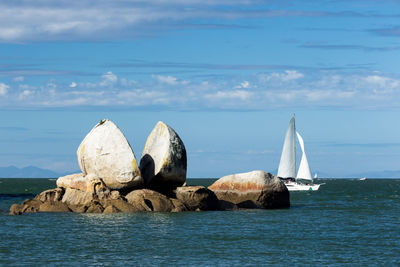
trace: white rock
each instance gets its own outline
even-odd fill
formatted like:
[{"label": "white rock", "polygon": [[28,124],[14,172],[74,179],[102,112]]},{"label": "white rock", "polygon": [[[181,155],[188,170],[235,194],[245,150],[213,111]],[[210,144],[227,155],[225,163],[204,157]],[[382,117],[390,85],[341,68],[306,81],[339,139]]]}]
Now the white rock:
[{"label": "white rock", "polygon": [[56,180],[57,187],[68,188],[78,189],[82,191],[87,191],[87,181],[82,173],[77,173],[79,174],[73,174],[60,177]]},{"label": "white rock", "polygon": [[178,135],[171,127],[160,121],[156,125],[149,136],[146,142],[140,164],[140,170],[147,186],[156,190],[159,189],[164,189],[168,190],[184,184],[186,180],[187,161],[186,150],[182,141]]},{"label": "white rock", "polygon": [[140,173],[135,156],[127,140],[121,131],[114,123],[106,119],[101,121],[94,127],[84,139],[77,150],[78,162],[84,176],[90,175],[100,178],[104,181],[105,185],[112,189],[119,189],[139,186],[143,184],[143,179]]}]

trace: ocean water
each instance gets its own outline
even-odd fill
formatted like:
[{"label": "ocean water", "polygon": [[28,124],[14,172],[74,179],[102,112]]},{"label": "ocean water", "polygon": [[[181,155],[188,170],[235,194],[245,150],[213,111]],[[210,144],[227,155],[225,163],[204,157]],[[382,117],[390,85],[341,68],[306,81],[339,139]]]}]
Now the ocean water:
[{"label": "ocean water", "polygon": [[[324,182],[319,191],[309,192],[290,192],[291,208],[278,210],[254,210],[166,213],[110,214],[80,214],[68,213],[62,214],[42,213],[13,216],[7,215],[9,207],[12,203],[20,202],[46,189],[55,188],[55,180],[41,179],[0,179],[0,261],[0,265],[21,266],[41,266],[45,265],[58,266],[94,265],[99,266],[264,266],[269,265],[294,266],[400,266],[400,179],[370,179],[366,181],[343,179],[321,179],[317,182]],[[187,183],[208,185],[212,183],[212,179],[190,179]]]}]

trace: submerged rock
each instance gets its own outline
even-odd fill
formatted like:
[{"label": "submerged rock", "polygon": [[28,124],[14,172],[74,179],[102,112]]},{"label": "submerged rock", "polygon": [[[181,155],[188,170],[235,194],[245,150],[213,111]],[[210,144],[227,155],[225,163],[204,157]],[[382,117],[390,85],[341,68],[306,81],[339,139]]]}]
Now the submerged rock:
[{"label": "submerged rock", "polygon": [[[119,128],[111,121],[106,119],[101,121],[89,132],[80,145],[77,151],[78,160],[83,176],[91,175],[102,179],[107,186],[112,189],[121,189],[141,186],[143,182],[134,154],[127,140]],[[71,183],[78,186],[80,177],[69,178]],[[66,177],[64,183],[66,183]]]},{"label": "submerged rock", "polygon": [[[229,206],[229,202],[234,204],[240,208],[286,208],[290,207],[289,192],[283,182],[272,174],[259,170],[246,173],[235,174],[222,177],[210,186],[208,188],[214,192],[220,201],[227,202],[223,204],[227,207]],[[236,208],[233,205],[232,208]]]},{"label": "submerged rock", "polygon": [[187,160],[186,150],[182,141],[178,135],[171,127],[160,121],[156,125],[148,137],[143,151],[143,155],[140,162],[140,169],[146,184],[146,187],[163,193],[171,193],[173,189],[184,184],[186,180]]}]

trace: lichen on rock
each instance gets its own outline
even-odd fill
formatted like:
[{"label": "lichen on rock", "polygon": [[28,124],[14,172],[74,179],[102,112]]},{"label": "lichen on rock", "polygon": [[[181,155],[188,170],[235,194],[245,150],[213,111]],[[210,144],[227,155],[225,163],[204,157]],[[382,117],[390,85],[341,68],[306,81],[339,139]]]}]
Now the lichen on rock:
[{"label": "lichen on rock", "polygon": [[187,160],[186,150],[183,142],[176,132],[171,127],[160,121],[156,125],[148,137],[145,145],[140,163],[140,170],[145,181],[146,187],[164,193],[170,193],[173,189],[184,184],[186,180]]}]

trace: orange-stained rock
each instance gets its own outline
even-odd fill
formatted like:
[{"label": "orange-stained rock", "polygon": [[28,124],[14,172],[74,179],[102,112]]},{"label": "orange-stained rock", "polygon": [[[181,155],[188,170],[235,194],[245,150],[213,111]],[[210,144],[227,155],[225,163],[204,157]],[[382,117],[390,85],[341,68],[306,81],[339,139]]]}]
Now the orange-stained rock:
[{"label": "orange-stained rock", "polygon": [[215,193],[219,200],[232,203],[236,205],[240,208],[286,208],[290,206],[289,192],[283,182],[272,174],[259,170],[250,172],[225,176],[216,181],[215,183],[208,187],[211,190]]}]

